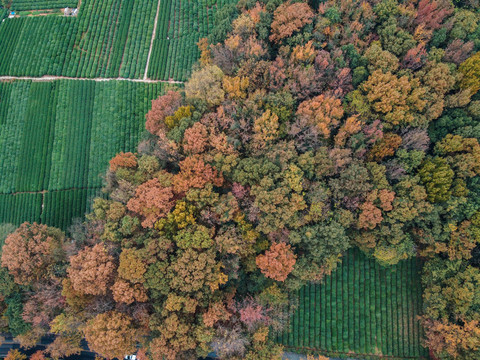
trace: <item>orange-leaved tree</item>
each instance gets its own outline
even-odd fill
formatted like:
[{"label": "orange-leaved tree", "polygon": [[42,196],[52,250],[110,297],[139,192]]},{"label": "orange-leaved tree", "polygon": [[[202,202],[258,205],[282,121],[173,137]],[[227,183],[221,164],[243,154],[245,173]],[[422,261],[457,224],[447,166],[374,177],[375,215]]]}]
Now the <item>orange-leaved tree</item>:
[{"label": "orange-leaved tree", "polygon": [[136,330],[134,329],[132,319],[126,315],[116,311],[109,311],[111,312],[102,313],[98,315],[88,323],[84,330],[85,337],[89,344],[92,350],[105,357],[122,359],[127,355],[134,354],[136,351],[135,342],[136,344]]},{"label": "orange-leaved tree", "polygon": [[6,238],[1,257],[2,266],[8,269],[9,273],[13,276],[16,283],[23,285],[28,285],[38,281],[45,280],[55,275],[55,265],[65,260],[64,244],[64,234],[57,229],[48,227],[45,225],[24,223],[13,233]]},{"label": "orange-leaved tree", "polygon": [[264,255],[258,255],[256,259],[256,263],[266,277],[268,277],[278,281],[284,281],[292,271],[296,261],[296,256],[293,252],[290,245],[283,243],[273,243]]},{"label": "orange-leaved tree", "polygon": [[115,270],[114,258],[108,252],[103,244],[97,244],[92,247],[86,247],[77,254],[70,258],[70,266],[68,269],[68,275],[74,290],[85,294],[96,295],[105,295],[113,278]]}]

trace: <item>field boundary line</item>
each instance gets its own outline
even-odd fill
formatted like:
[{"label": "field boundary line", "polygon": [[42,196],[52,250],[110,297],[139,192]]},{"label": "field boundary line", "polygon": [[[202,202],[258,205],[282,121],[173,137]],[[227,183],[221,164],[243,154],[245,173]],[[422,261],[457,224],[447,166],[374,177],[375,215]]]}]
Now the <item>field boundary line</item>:
[{"label": "field boundary line", "polygon": [[75,190],[98,190],[102,189],[102,186],[94,186],[90,187],[86,186],[88,187],[76,187],[60,189],[50,190],[45,190],[47,189],[36,191],[21,191],[9,193],[0,193],[0,195],[10,195],[15,196],[23,194],[44,194],[54,192],[68,191]]},{"label": "field boundary line", "polygon": [[150,46],[145,70],[143,80],[147,80],[148,78],[148,72],[151,55],[153,49],[154,41],[154,40],[156,36],[156,32],[158,19],[160,8],[161,0],[158,0],[157,7],[153,31]]},{"label": "field boundary line", "polygon": [[74,77],[58,76],[54,76],[46,75],[41,77],[15,76],[0,76],[0,82],[19,80],[28,80],[36,82],[44,82],[60,80],[69,80],[92,81],[100,82],[117,81],[126,81],[142,83],[160,83],[179,84],[183,84],[183,81],[169,80],[163,80],[141,79],[132,79],[119,77],[117,78],[102,78],[98,77],[94,78]]},{"label": "field boundary line", "polygon": [[45,204],[45,194],[43,191],[41,194],[42,199],[41,200],[41,206],[39,218],[41,222],[41,220],[44,212]]}]

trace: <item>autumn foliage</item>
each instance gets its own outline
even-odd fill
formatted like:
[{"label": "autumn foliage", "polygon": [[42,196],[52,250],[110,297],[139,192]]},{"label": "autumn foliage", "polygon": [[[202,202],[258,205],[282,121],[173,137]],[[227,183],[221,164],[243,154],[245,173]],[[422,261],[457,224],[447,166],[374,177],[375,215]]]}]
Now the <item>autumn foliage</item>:
[{"label": "autumn foliage", "polygon": [[152,106],[151,110],[147,113],[146,118],[146,128],[150,133],[154,134],[158,134],[160,130],[164,128],[165,124],[164,123],[167,116],[171,116],[177,110],[181,103],[181,94],[175,91],[169,91],[166,95],[158,99],[152,101]]},{"label": "autumn foliage", "polygon": [[282,243],[273,243],[264,255],[258,255],[256,259],[256,263],[264,275],[278,281],[284,281],[288,275],[292,271],[296,261],[296,257],[289,245]]},{"label": "autumn foliage", "polygon": [[135,353],[135,330],[132,325],[132,319],[121,313],[115,311],[111,311],[103,314],[100,314],[90,321],[84,329],[85,337],[92,349],[102,356],[109,358],[124,358],[126,355]]},{"label": "autumn foliage", "polygon": [[170,87],[154,101],[146,117],[146,133],[136,152],[121,152],[112,159],[105,177],[104,197],[93,200],[92,212],[66,235],[45,225],[23,224],[8,236],[3,247],[0,289],[0,329],[14,333],[25,344],[34,344],[44,333],[55,332],[56,340],[46,351],[57,358],[78,351],[83,336],[100,356],[120,358],[141,348],[143,358],[176,360],[204,357],[213,350],[224,359],[281,359],[282,347],[274,342],[275,333],[285,328],[296,292],[309,281],[322,282],[342,260],[342,254],[354,245],[384,267],[418,255],[424,265],[422,272],[425,342],[439,359],[479,359],[480,239],[480,90],[478,25],[480,20],[475,1],[395,0],[260,1],[242,1],[219,10],[210,38],[199,41],[201,57],[183,88]]},{"label": "autumn foliage", "polygon": [[476,93],[480,88],[480,67],[479,63],[480,59],[480,52],[478,52],[467,59],[459,66],[459,70],[463,77],[461,82],[461,86],[465,88],[470,90],[472,93]]},{"label": "autumn foliage", "polygon": [[478,320],[473,320],[462,325],[451,324],[445,321],[435,321],[425,323],[426,333],[426,345],[436,353],[445,353],[454,358],[459,358],[461,354],[476,351],[480,348],[480,328]]},{"label": "autumn foliage", "polygon": [[335,129],[339,124],[344,112],[340,99],[322,95],[320,95],[312,99],[302,102],[299,106],[296,115],[305,120],[309,123],[317,127],[319,131],[325,138],[329,138],[332,128]]},{"label": "autumn foliage", "polygon": [[134,154],[130,152],[126,153],[120,153],[110,160],[110,170],[114,172],[120,167],[131,168],[133,168],[137,166],[137,160]]},{"label": "autumn foliage", "polygon": [[8,236],[3,247],[1,259],[3,267],[7,268],[9,272],[14,278],[16,283],[23,285],[27,285],[39,280],[52,276],[55,264],[60,261],[65,256],[62,250],[64,235],[59,231],[55,229],[49,228],[45,225],[23,223],[15,232]]},{"label": "autumn foliage", "polygon": [[143,219],[142,224],[143,227],[153,227],[156,221],[167,214],[174,205],[172,187],[163,185],[158,179],[154,178],[143,184],[138,187],[135,192],[135,197],[130,199],[127,205],[128,209],[142,216]]},{"label": "autumn foliage", "polygon": [[109,284],[113,279],[115,268],[113,261],[113,257],[110,255],[102,244],[97,244],[92,247],[87,247],[79,252],[78,254],[70,258],[70,266],[68,270],[68,275],[74,290],[85,294],[96,295],[106,294]]},{"label": "autumn foliage", "polygon": [[203,188],[206,184],[210,183],[217,186],[221,186],[223,181],[221,174],[219,174],[217,170],[210,165],[205,163],[202,158],[195,156],[191,156],[186,158],[179,164],[180,168],[180,172],[174,176],[172,180],[174,191],[177,193],[183,193],[192,188]]},{"label": "autumn foliage", "polygon": [[13,349],[11,350],[10,350],[5,358],[5,359],[10,360],[26,360],[27,358],[27,356],[22,353],[18,350],[17,349]]},{"label": "autumn foliage", "polygon": [[272,34],[270,36],[270,40],[277,42],[292,35],[296,31],[300,30],[304,25],[311,23],[314,16],[314,14],[310,7],[305,3],[292,3],[287,2],[280,5],[274,12],[274,18],[271,27]]}]

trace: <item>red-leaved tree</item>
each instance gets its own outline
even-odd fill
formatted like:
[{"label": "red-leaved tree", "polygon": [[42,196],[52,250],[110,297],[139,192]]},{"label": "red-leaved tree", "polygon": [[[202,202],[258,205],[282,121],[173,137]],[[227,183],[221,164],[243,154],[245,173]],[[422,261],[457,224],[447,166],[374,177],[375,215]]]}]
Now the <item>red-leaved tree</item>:
[{"label": "red-leaved tree", "polygon": [[180,107],[182,99],[181,94],[175,91],[168,91],[166,95],[161,96],[155,100],[152,100],[152,107],[150,111],[146,114],[146,130],[153,134],[157,135],[160,130],[165,127],[164,121],[167,116],[172,116],[176,110]]}]

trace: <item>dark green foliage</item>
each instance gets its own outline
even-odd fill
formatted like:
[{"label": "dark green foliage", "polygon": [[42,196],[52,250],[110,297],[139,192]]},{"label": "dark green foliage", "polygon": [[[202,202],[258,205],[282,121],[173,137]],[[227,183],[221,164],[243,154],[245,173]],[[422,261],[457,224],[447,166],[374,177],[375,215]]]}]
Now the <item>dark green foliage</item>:
[{"label": "dark green foliage", "polygon": [[238,12],[237,8],[234,3],[228,3],[218,8],[214,16],[214,26],[211,32],[208,36],[209,43],[214,44],[220,43],[224,41],[232,28],[231,26],[234,19],[238,16]]},{"label": "dark green foliage", "polygon": [[312,226],[305,226],[299,231],[292,232],[290,235],[290,241],[303,249],[305,253],[304,258],[297,263],[294,271],[301,278],[309,279],[308,270],[306,275],[302,273],[314,264],[320,268],[324,258],[335,259],[340,254],[344,253],[350,246],[350,240],[345,233],[345,228],[336,221],[332,221],[328,224],[316,224]]},{"label": "dark green foliage", "polygon": [[368,75],[368,72],[366,68],[362,66],[354,68],[353,73],[352,83],[356,86],[360,84],[367,79]]},{"label": "dark green foliage", "polygon": [[431,160],[427,160],[420,170],[419,174],[426,188],[430,202],[436,202],[447,201],[451,195],[451,190],[454,174],[453,170],[451,169],[446,160],[440,157],[436,157]]},{"label": "dark green foliage", "polygon": [[474,137],[480,140],[480,127],[478,119],[478,116],[473,116],[464,109],[453,109],[447,111],[437,120],[432,123],[429,128],[429,136],[433,142],[437,142],[444,138],[448,133],[460,135],[464,137]]},{"label": "dark green foliage", "polygon": [[22,297],[20,293],[16,293],[9,297],[5,301],[7,308],[3,316],[7,317],[8,325],[8,330],[11,335],[15,336],[23,334],[29,330],[30,328],[29,324],[25,323],[22,318],[23,306],[22,301]]}]

